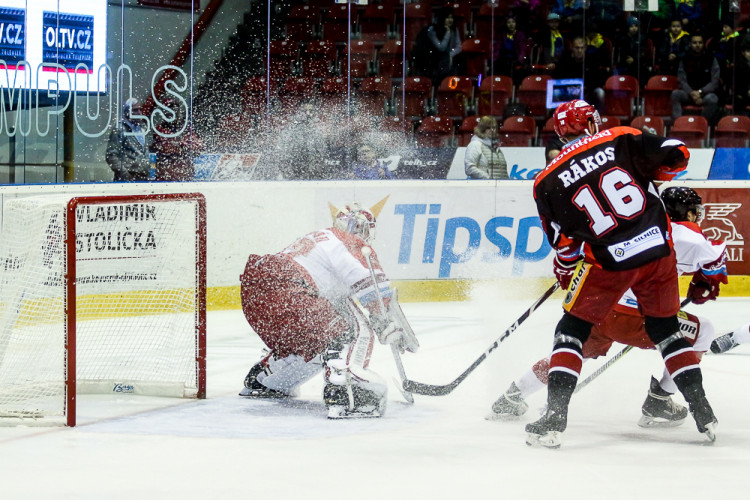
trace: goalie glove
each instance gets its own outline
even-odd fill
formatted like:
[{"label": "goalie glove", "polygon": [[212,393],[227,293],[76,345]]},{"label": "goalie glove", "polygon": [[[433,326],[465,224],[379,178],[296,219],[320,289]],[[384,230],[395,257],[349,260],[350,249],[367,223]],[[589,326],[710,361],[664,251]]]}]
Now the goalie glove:
[{"label": "goalie glove", "polygon": [[394,288],[388,307],[388,314],[384,315],[377,313],[370,314],[370,325],[377,335],[379,340],[382,344],[393,345],[398,348],[401,352],[408,351],[413,353],[417,352],[419,345],[418,341],[398,302],[398,292]]},{"label": "goalie glove", "polygon": [[386,316],[378,314],[372,314],[370,317],[370,325],[375,332],[381,344],[387,345],[394,344],[403,351],[403,346],[402,348],[404,330],[396,324],[396,323]]}]

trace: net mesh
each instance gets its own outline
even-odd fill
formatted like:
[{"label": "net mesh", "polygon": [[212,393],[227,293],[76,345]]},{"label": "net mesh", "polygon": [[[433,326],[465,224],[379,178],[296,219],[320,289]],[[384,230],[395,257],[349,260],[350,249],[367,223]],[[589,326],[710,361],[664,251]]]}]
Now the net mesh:
[{"label": "net mesh", "polygon": [[[75,228],[75,275],[76,297],[75,319],[77,391],[194,397],[198,390],[197,355],[198,288],[200,283],[196,266],[198,246],[197,226],[198,206],[195,200],[153,198],[134,201],[81,202],[73,213]],[[0,416],[33,417],[65,414],[66,358],[66,217],[67,197],[32,197],[8,200],[4,205],[2,235],[0,241]]]}]

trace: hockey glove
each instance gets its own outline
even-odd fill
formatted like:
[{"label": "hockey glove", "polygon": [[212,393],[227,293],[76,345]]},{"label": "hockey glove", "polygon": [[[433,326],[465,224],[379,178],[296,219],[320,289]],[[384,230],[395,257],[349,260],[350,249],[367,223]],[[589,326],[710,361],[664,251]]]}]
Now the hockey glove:
[{"label": "hockey glove", "polygon": [[720,281],[708,277],[700,271],[695,273],[690,283],[687,293],[687,297],[691,298],[693,303],[698,304],[702,304],[708,301],[716,300],[720,291]]},{"label": "hockey glove", "polygon": [[370,325],[375,332],[381,344],[388,345],[395,344],[403,353],[404,349],[404,330],[388,317],[378,314],[374,314],[370,316]]},{"label": "hockey glove", "polygon": [[554,259],[553,267],[553,271],[558,282],[563,290],[567,290],[574,274],[578,263],[581,259],[579,257],[574,260],[567,260],[561,259],[559,254],[557,254]]}]

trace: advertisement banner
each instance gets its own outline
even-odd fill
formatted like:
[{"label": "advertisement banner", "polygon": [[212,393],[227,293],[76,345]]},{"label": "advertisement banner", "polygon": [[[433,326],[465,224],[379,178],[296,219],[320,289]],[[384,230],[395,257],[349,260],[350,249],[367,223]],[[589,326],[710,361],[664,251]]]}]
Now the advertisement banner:
[{"label": "advertisement banner", "polygon": [[735,188],[696,188],[697,193],[702,197],[705,214],[701,227],[703,232],[709,240],[726,242],[728,258],[727,267],[729,275],[750,275],[750,263],[747,259],[744,247],[744,242],[750,240],[750,193],[747,189]]},{"label": "advertisement banner", "polygon": [[[388,186],[381,181],[370,186],[358,184],[355,198],[368,208],[383,203],[378,217],[377,238],[373,245],[383,266],[394,279],[488,279],[512,276],[547,277],[551,274],[551,249],[542,231],[530,188],[515,184],[506,186],[445,186],[431,185],[423,188]],[[340,190],[320,188],[316,190],[315,214],[316,225],[323,228],[332,222],[328,205],[340,206],[350,200]]]},{"label": "advertisement banner", "polygon": [[711,180],[746,180],[750,179],[750,149],[742,148],[720,148],[716,150],[708,179]]},{"label": "advertisement banner", "polygon": [[5,61],[9,69],[15,68],[18,62],[25,60],[25,50],[26,46],[25,37],[26,12],[25,9],[4,7],[0,7],[0,59]]},{"label": "advertisement banner", "polygon": [[[58,64],[70,70],[76,70],[77,64],[85,64],[88,73],[93,73],[94,67],[94,15],[69,14],[57,12],[43,11],[43,41],[42,62],[49,65]],[[44,71],[51,71],[46,66]]]}]

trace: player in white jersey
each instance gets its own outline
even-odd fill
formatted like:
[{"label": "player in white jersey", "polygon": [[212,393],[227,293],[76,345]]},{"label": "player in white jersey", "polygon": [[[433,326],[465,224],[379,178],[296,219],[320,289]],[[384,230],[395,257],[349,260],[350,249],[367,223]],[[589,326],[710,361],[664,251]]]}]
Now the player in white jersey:
[{"label": "player in white jersey", "polygon": [[369,246],[374,238],[377,208],[369,211],[353,203],[333,212],[333,226],[304,235],[278,254],[250,255],[244,273],[240,276],[242,306],[246,319],[271,352],[252,367],[246,378],[240,395],[257,398],[274,398],[292,396],[296,388],[324,369],[325,375],[324,401],[330,418],[379,417],[385,411],[386,385],[379,376],[368,368],[375,334],[383,344],[393,344],[402,351],[417,352],[418,342],[405,319],[375,252]]},{"label": "player in white jersey", "polygon": [[[723,243],[713,244],[705,238],[698,224],[702,215],[701,197],[693,190],[685,187],[671,187],[664,190],[661,196],[671,220],[671,231],[679,274],[694,274],[688,294],[696,304],[715,299],[719,292],[719,283],[726,283],[726,247]],[[638,304],[632,292],[628,291],[623,296],[605,321],[594,326],[591,334],[583,346],[583,361],[606,354],[614,341],[641,348],[655,348],[643,329],[643,317],[638,308]],[[661,427],[681,425],[689,414],[687,408],[674,402],[671,397],[677,388],[666,366],[659,381],[652,377],[647,397],[642,407],[642,415],[637,425],[644,427]],[[512,418],[523,415],[529,409],[525,399],[546,385],[549,366],[549,357],[540,360],[529,370],[511,384],[507,390],[493,405],[488,420],[498,420]],[[680,330],[700,358],[707,351],[715,333],[714,325],[707,319],[682,311],[678,315]]]}]

